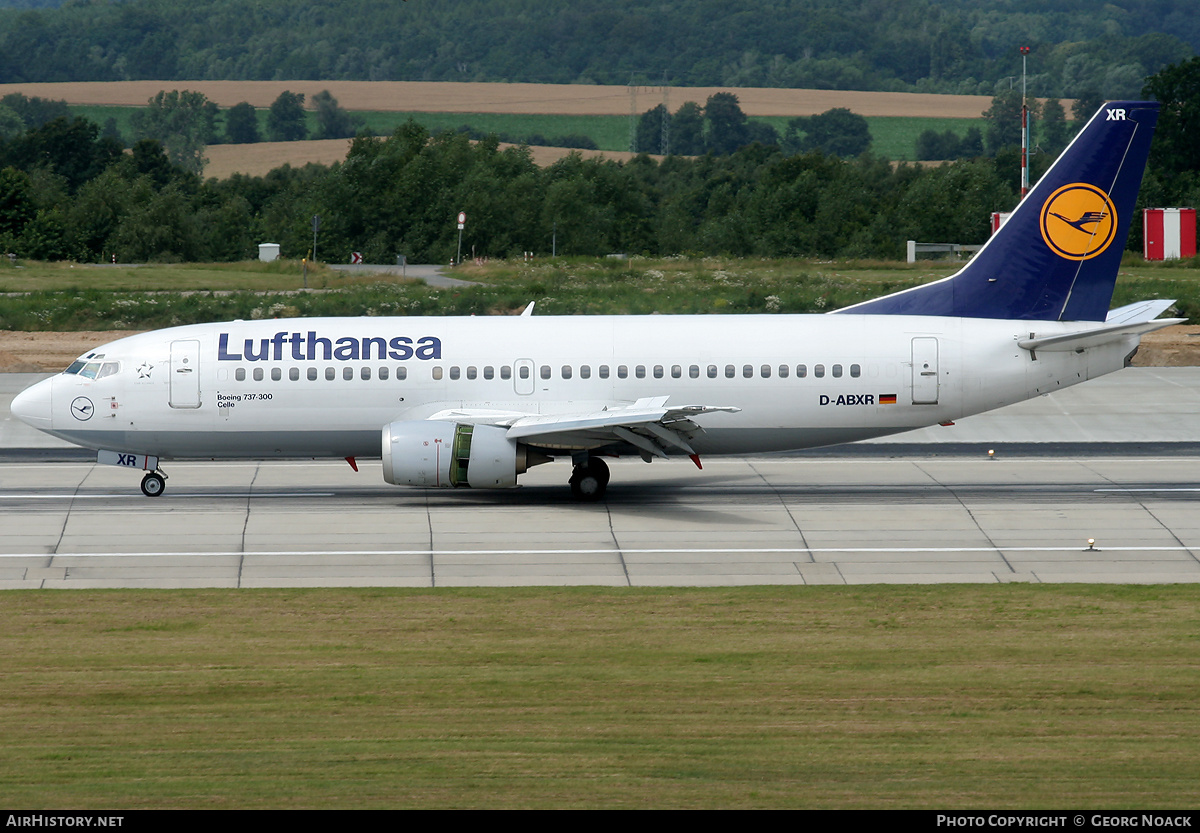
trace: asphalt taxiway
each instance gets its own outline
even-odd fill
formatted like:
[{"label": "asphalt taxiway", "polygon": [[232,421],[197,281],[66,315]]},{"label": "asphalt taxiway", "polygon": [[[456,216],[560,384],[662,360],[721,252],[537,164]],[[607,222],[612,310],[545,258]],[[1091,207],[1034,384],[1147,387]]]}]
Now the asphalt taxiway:
[{"label": "asphalt taxiway", "polygon": [[850,584],[952,582],[1200,582],[1200,370],[1135,369],[1001,411],[881,442],[801,455],[707,460],[702,472],[687,461],[616,461],[605,502],[579,505],[570,500],[565,463],[540,466],[522,476],[522,488],[503,492],[423,491],[385,485],[378,463],[361,463],[357,474],[343,462],[315,461],[167,463],[167,494],[150,500],[139,493],[136,474],[92,462],[87,456],[11,423],[6,401],[35,377],[0,379],[0,588],[363,586]]}]

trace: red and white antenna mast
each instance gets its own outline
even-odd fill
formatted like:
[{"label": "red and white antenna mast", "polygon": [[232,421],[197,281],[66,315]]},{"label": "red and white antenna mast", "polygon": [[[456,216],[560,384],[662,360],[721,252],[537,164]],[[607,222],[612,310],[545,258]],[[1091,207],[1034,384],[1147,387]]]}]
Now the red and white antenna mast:
[{"label": "red and white antenna mast", "polygon": [[1022,145],[1021,154],[1020,193],[1022,200],[1029,190],[1028,158],[1029,154],[1029,132],[1028,109],[1026,101],[1026,59],[1031,47],[1021,46],[1020,50],[1022,57],[1022,81],[1021,138]]}]

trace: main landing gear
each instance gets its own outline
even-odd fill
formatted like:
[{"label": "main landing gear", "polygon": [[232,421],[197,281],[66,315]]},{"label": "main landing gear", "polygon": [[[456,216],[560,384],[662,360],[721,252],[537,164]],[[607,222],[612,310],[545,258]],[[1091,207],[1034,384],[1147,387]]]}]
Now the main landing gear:
[{"label": "main landing gear", "polygon": [[161,495],[165,489],[165,484],[166,476],[157,471],[146,473],[141,482],[141,490],[146,497],[156,497]]},{"label": "main landing gear", "polygon": [[600,457],[588,457],[586,462],[575,465],[569,481],[573,497],[580,501],[594,502],[603,499],[610,476],[607,464]]}]

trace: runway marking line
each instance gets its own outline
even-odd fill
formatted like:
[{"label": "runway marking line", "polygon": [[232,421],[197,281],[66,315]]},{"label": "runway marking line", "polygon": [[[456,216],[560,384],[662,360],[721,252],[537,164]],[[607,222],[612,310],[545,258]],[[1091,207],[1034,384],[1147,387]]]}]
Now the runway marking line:
[{"label": "runway marking line", "polygon": [[[264,492],[242,491],[244,492],[186,493],[165,495],[157,499],[205,498],[226,497],[238,498],[253,497],[334,497],[336,492]],[[43,499],[68,499],[72,500],[103,499],[138,498],[134,493],[104,493],[92,494],[82,493],[42,494],[38,495],[21,493],[13,494],[0,494],[0,499],[38,500]]]},{"label": "runway marking line", "polygon": [[[805,555],[835,553],[963,553],[1027,553],[1088,552],[1087,547],[870,547],[788,548],[632,548],[584,549],[522,549],[433,550],[423,549],[401,550],[227,551],[92,552],[30,553],[0,553],[0,558],[123,557],[233,556],[345,556],[408,555],[431,556],[494,555],[612,555],[620,552],[628,555],[651,554],[720,554]],[[1158,552],[1189,552],[1197,547],[1175,546],[1120,546],[1096,548],[1095,553]]]}]

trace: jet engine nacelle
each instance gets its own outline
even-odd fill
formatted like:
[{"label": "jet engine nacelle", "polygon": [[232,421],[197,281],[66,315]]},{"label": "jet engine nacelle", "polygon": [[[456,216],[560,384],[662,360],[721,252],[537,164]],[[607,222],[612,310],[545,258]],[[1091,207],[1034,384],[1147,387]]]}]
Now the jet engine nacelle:
[{"label": "jet engine nacelle", "polygon": [[382,433],[382,455],[384,480],[392,484],[437,487],[509,488],[515,486],[517,475],[526,471],[527,466],[543,462],[548,458],[529,460],[526,446],[508,438],[506,429],[498,426],[461,424],[444,421],[398,421],[385,426]]}]

